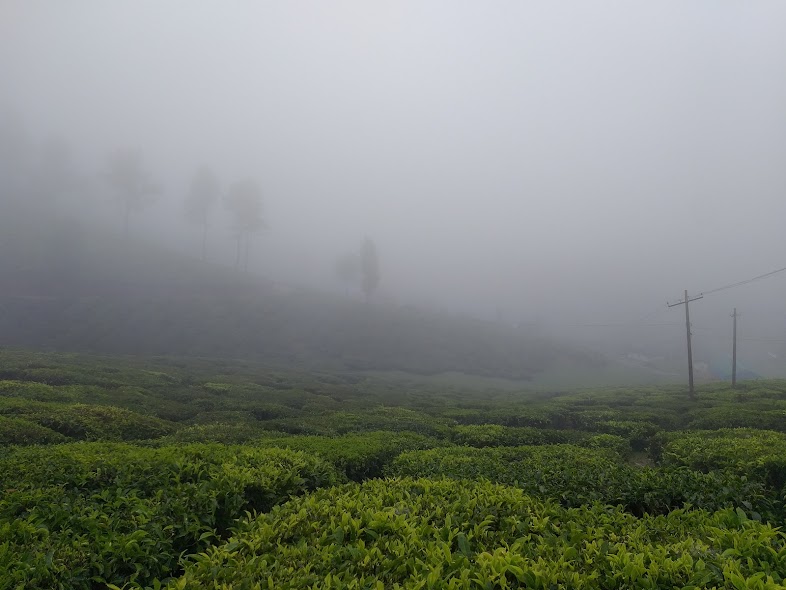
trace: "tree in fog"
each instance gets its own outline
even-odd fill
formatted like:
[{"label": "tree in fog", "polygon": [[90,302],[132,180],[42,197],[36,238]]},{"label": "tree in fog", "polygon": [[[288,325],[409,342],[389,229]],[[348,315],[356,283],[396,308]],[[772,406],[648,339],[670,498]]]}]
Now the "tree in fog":
[{"label": "tree in fog", "polygon": [[218,181],[208,166],[202,165],[195,173],[184,201],[186,220],[202,228],[201,260],[206,261],[206,247],[209,217],[215,203],[219,197],[220,189]]},{"label": "tree in fog", "polygon": [[232,229],[237,245],[235,265],[236,270],[242,268],[247,272],[251,236],[267,227],[262,215],[262,192],[255,180],[247,179],[232,184],[229,189],[225,198],[225,206],[233,215]]},{"label": "tree in fog", "polygon": [[344,284],[348,295],[350,286],[356,284],[360,275],[360,259],[357,253],[351,252],[341,256],[336,260],[335,269],[336,277]]},{"label": "tree in fog", "polygon": [[373,293],[377,288],[380,280],[378,257],[375,243],[370,238],[366,237],[361,245],[360,258],[361,288],[367,299],[370,298]]},{"label": "tree in fog", "polygon": [[143,209],[154,201],[153,197],[158,191],[147,171],[144,167],[141,156],[138,151],[126,148],[120,148],[111,153],[108,158],[106,178],[122,208],[124,228],[124,236],[128,236],[130,215],[132,211],[139,211]]}]

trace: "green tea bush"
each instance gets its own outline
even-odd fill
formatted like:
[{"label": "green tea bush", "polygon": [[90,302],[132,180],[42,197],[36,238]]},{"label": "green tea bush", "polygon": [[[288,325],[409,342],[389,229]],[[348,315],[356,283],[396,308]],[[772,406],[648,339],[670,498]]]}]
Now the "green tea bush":
[{"label": "green tea bush", "polygon": [[403,452],[444,446],[448,443],[429,437],[410,432],[370,432],[350,434],[338,437],[309,436],[267,437],[256,440],[254,445],[267,447],[272,446],[293,449],[320,456],[331,463],[351,480],[358,481],[374,477],[381,477],[383,470],[392,460]]},{"label": "green tea bush", "polygon": [[7,397],[15,397],[40,401],[55,401],[62,400],[64,396],[55,387],[41,383],[13,380],[0,380],[0,396]]},{"label": "green tea bush", "polygon": [[16,411],[20,417],[59,433],[70,439],[96,441],[125,441],[157,438],[172,433],[176,428],[173,424],[155,417],[142,414],[118,407],[83,404],[40,404],[35,406],[19,407]]},{"label": "green tea bush", "polygon": [[479,449],[464,447],[407,452],[394,459],[387,471],[388,475],[419,477],[449,477],[459,479],[484,479],[517,487],[531,495],[554,500],[567,507],[575,507],[597,502],[612,505],[620,505],[633,514],[663,514],[675,509],[690,506],[712,510],[740,506],[770,518],[773,512],[773,498],[766,493],[761,483],[731,474],[714,473],[706,474],[688,469],[639,469],[624,463],[616,453],[607,449],[592,449],[566,445],[485,448]]},{"label": "green tea bush", "polygon": [[621,436],[610,434],[596,434],[589,437],[580,444],[591,449],[607,449],[612,451],[623,458],[628,458],[632,453],[632,449],[629,440]]},{"label": "green tea bush", "polygon": [[641,451],[647,448],[652,438],[659,430],[658,426],[649,422],[642,422],[615,420],[601,421],[594,425],[593,429],[597,432],[619,436],[628,440],[632,449],[637,451]]},{"label": "green tea bush", "polygon": [[289,450],[213,445],[194,445],[156,448],[140,448],[124,444],[84,443],[47,447],[25,448],[0,456],[0,489],[5,490],[0,503],[0,588],[48,589],[53,588],[90,589],[129,582],[141,585],[176,574],[180,555],[204,550],[217,536],[224,535],[246,511],[264,511],[293,496],[341,481],[335,469],[320,458]]},{"label": "green tea bush", "polygon": [[170,582],[169,590],[196,588],[223,590],[279,589],[444,589],[567,588],[583,590],[618,589],[730,588],[775,590],[783,587],[786,564],[786,538],[775,527],[749,520],[743,511],[728,510],[712,514],[702,511],[676,511],[666,516],[636,518],[617,509],[598,505],[569,509],[531,498],[518,489],[489,483],[401,479],[397,480],[371,480],[360,485],[320,491],[278,507],[240,525],[230,541],[193,557],[182,578]]},{"label": "green tea bush", "polygon": [[539,445],[567,443],[578,443],[589,438],[592,434],[574,430],[541,429],[532,427],[509,427],[495,424],[456,425],[451,431],[451,440],[457,444],[480,448],[485,447]]},{"label": "green tea bush", "polygon": [[458,424],[467,425],[497,424],[502,426],[517,427],[554,428],[556,423],[560,423],[564,421],[561,416],[562,412],[548,407],[529,405],[525,407],[517,405],[508,407],[497,406],[493,408],[481,411],[468,408],[447,408],[443,410],[442,415],[447,418],[453,420]]},{"label": "green tea bush", "polygon": [[0,445],[22,445],[51,444],[65,442],[68,440],[65,436],[50,429],[30,421],[18,418],[12,418],[0,416]]},{"label": "green tea bush", "polygon": [[724,406],[703,409],[692,413],[691,420],[686,427],[691,430],[711,430],[735,428],[747,428],[771,430],[786,432],[786,409],[767,410],[729,406]]},{"label": "green tea bush", "polygon": [[473,479],[484,478],[493,482],[517,486],[529,493],[558,500],[569,506],[576,506],[597,501],[613,504],[620,500],[621,492],[620,487],[625,480],[625,469],[618,456],[606,450],[587,449],[569,445],[544,446],[503,447],[478,449],[464,447],[405,452],[393,461],[387,473],[394,476],[430,477],[448,476],[459,479]]},{"label": "green tea bush", "polygon": [[370,409],[360,409],[314,415],[305,415],[294,418],[271,420],[262,423],[268,428],[294,434],[333,436],[357,432],[387,431],[392,432],[408,431],[427,436],[447,436],[452,423],[442,418],[437,418],[411,409],[395,407],[378,407]]},{"label": "green tea bush", "polygon": [[684,465],[694,469],[706,472],[717,470],[726,470],[763,481],[772,488],[780,491],[786,484],[786,434],[772,431],[747,429],[725,429],[714,431],[699,431],[674,434],[663,447],[662,460],[663,465]]},{"label": "green tea bush", "polygon": [[217,423],[197,424],[181,428],[173,434],[157,440],[158,446],[179,443],[208,443],[213,442],[225,444],[243,444],[270,433],[256,423],[250,422],[228,423],[218,421]]}]

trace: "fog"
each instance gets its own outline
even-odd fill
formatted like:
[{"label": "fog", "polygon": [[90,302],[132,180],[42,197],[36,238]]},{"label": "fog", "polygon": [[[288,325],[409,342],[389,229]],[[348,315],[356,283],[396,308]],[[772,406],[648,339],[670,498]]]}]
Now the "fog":
[{"label": "fog", "polygon": [[[130,239],[143,239],[199,257],[200,231],[185,221],[182,204],[197,166],[209,165],[223,188],[250,177],[262,188],[266,229],[253,236],[248,270],[278,282],[344,293],[335,276],[335,260],[371,237],[381,260],[378,299],[516,324],[609,353],[684,354],[684,307],[666,308],[667,302],[786,267],[786,4],[779,1],[551,2],[469,1],[129,2],[2,0],[0,7],[0,132],[5,134],[2,216],[13,215],[12,199],[31,198],[30,177],[21,173],[53,140],[67,144],[79,182],[59,196],[71,214],[96,230],[122,235],[122,216],[104,180],[107,154],[124,147],[136,149],[159,190],[154,203],[130,217]],[[691,305],[697,358],[710,362],[730,346],[732,307],[740,310],[741,353],[781,357],[786,351],[786,272],[712,294]],[[219,205],[210,216],[208,261],[233,266],[235,249],[228,213]]]}]

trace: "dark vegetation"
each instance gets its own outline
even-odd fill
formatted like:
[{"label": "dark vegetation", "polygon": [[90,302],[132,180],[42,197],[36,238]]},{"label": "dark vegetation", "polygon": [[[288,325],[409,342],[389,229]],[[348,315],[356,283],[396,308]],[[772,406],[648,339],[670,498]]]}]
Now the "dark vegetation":
[{"label": "dark vegetation", "polygon": [[[269,369],[248,361],[80,356],[1,349],[0,366],[0,589],[195,588],[538,588],[780,588],[786,574],[786,540],[782,532],[786,475],[786,424],[776,419],[786,411],[786,381],[750,381],[733,390],[724,384],[701,386],[694,401],[680,387],[624,388],[568,392],[475,390],[434,386],[414,379],[372,377],[358,373]],[[759,414],[761,423],[738,429],[740,416]]]}]

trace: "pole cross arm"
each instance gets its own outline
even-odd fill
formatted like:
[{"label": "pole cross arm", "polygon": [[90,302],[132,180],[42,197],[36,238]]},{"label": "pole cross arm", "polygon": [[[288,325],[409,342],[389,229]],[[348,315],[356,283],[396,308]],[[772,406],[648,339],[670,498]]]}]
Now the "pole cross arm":
[{"label": "pole cross arm", "polygon": [[[667,303],[668,308],[669,307],[673,307],[685,304],[686,302],[685,300],[671,304]],[[692,298],[687,299],[687,303],[688,302],[690,302],[705,298],[703,294],[700,295]]]}]

